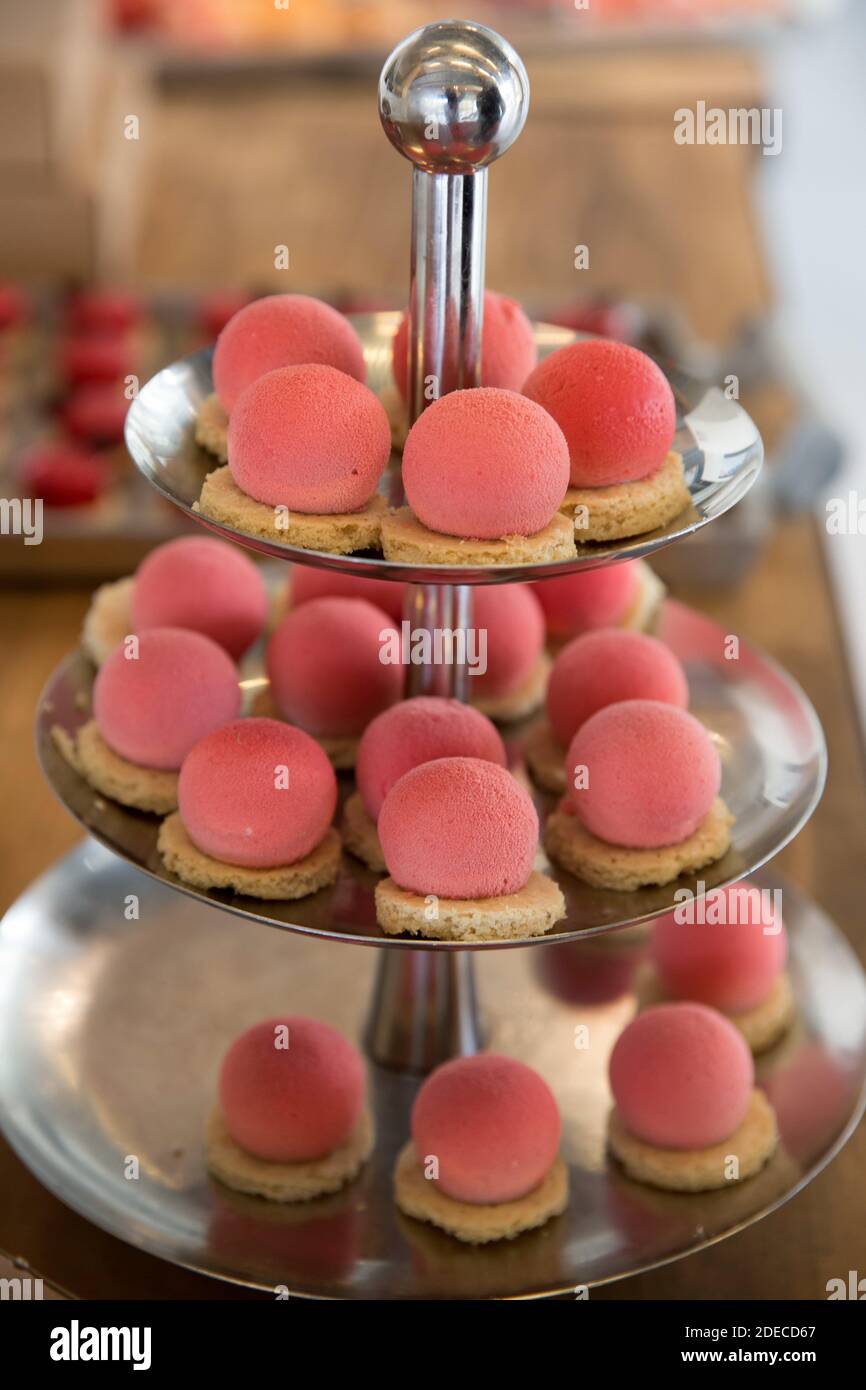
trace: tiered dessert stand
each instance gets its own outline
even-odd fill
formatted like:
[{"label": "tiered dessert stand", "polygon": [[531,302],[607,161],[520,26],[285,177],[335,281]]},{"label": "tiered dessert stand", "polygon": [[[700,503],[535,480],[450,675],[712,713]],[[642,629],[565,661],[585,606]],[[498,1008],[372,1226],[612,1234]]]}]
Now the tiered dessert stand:
[{"label": "tiered dessert stand", "polygon": [[[86,719],[93,669],[81,653],[66,660],[51,677],[37,712],[37,743],[46,778],[91,837],[35,884],[9,912],[0,939],[0,1111],[8,1140],[47,1187],[90,1220],[147,1251],[226,1280],[308,1296],[380,1299],[538,1297],[609,1281],[693,1251],[767,1214],[812,1178],[842,1145],[863,1111],[866,1076],[866,979],[839,930],[791,886],[783,890],[798,1014],[794,1030],[757,1064],[778,1113],[783,1144],[762,1174],[729,1190],[698,1196],[664,1194],[627,1180],[605,1154],[606,1056],[636,1004],[629,985],[641,949],[642,923],[672,907],[677,887],[698,893],[753,873],[765,888],[781,885],[761,868],[805,823],[821,795],[826,763],[823,734],[805,694],[770,658],[741,644],[738,660],[725,660],[725,632],[699,614],[668,599],[661,614],[661,635],[686,665],[694,711],[725,741],[724,796],[736,816],[732,848],[703,878],[630,894],[597,891],[560,872],[569,913],[548,936],[508,949],[386,937],[375,924],[374,875],[347,855],[336,887],[297,903],[273,904],[187,888],[165,872],[156,853],[157,820],[96,797],[54,748],[52,725],[73,731]],[[479,25],[454,21],[430,26],[401,43],[382,71],[379,112],[390,140],[413,164],[410,378],[412,419],[424,408],[424,381],[436,376],[443,391],[477,383],[483,298],[487,168],[520,133],[528,108],[528,84],[522,62],[506,42]],[[396,1212],[390,1174],[421,1074],[448,1056],[486,1045],[520,1056],[545,1074],[561,1105],[572,1198],[566,1214],[515,1241],[474,1249]],[[761,439],[745,412],[719,391],[672,375],[692,505],[665,530],[609,545],[581,546],[576,560],[534,567],[444,568],[388,563],[377,556],[310,553],[215,526],[192,510],[211,462],[192,442],[196,409],[212,389],[208,351],[164,369],[145,386],[129,412],[127,442],[136,465],[165,497],[230,540],[282,560],[408,582],[407,617],[415,628],[470,625],[473,585],[562,575],[651,553],[719,516],[744,496],[761,467]],[[356,1182],[331,1198],[285,1207],[232,1193],[206,1175],[202,1137],[220,1056],[242,1027],[276,1012],[317,1014],[357,1038],[368,1051],[377,1134],[375,1154]],[[373,390],[388,392],[395,314],[356,317]],[[465,672],[434,666],[410,671],[411,690],[466,695]],[[542,354],[572,339],[564,330],[538,325]],[[397,460],[382,484],[389,501],[402,501]],[[506,740],[518,770],[525,727]],[[580,1024],[589,1026],[590,1047],[574,1045]],[[264,680],[254,663],[245,675],[251,688]],[[137,1179],[126,1176],[131,1155],[140,1159]]]}]

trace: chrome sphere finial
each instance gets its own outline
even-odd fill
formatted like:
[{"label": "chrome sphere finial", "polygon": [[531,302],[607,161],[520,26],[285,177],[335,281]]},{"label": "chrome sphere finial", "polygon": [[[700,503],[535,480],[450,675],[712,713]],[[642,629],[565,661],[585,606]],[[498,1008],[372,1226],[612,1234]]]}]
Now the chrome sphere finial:
[{"label": "chrome sphere finial", "polygon": [[379,81],[380,119],[391,143],[409,160],[428,173],[471,174],[493,162],[508,149],[523,129],[529,105],[529,83],[525,67],[513,47],[493,30],[472,21],[446,20],[429,24],[405,38],[385,62]]}]

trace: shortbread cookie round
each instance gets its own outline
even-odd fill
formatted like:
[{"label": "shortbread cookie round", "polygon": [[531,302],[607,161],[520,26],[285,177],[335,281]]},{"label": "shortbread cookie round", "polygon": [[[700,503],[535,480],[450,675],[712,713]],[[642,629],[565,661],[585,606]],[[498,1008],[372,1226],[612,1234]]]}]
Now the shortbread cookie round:
[{"label": "shortbread cookie round", "polygon": [[476,540],[441,534],[430,530],[421,524],[407,506],[391,512],[382,520],[381,531],[382,552],[387,560],[408,563],[457,566],[462,565],[535,564],[572,558],[576,556],[573,530],[567,518],[557,513],[543,530],[531,536],[511,536],[495,540]]},{"label": "shortbread cookie round", "polygon": [[225,464],[228,454],[228,416],[216,393],[212,393],[201,403],[195,425],[195,442]]},{"label": "shortbread cookie round", "polygon": [[721,858],[729,849],[734,818],[721,798],[717,797],[694,833],[678,844],[649,849],[634,849],[613,845],[596,838],[583,826],[577,816],[558,809],[547,818],[544,834],[545,848],[552,859],[585,882],[595,887],[620,891],[633,891],[642,887],[668,884],[683,873],[695,871]]},{"label": "shortbread cookie round", "polygon": [[430,895],[426,898],[400,888],[390,876],[376,885],[375,895],[378,922],[385,934],[394,935],[405,933],[437,940],[466,941],[488,941],[527,938],[542,935],[566,915],[565,901],[557,882],[537,871],[533,871],[526,885],[516,893],[482,899],[448,899]]},{"label": "shortbread cookie round", "polygon": [[539,1185],[523,1197],[502,1203],[476,1204],[457,1200],[442,1192],[436,1181],[425,1177],[423,1166],[410,1140],[398,1155],[394,1173],[395,1204],[405,1215],[434,1224],[465,1243],[483,1244],[504,1239],[513,1239],[524,1232],[538,1227],[565,1210],[568,1202],[569,1183],[567,1166],[561,1156],[557,1157],[552,1167]]},{"label": "shortbread cookie round", "polygon": [[340,837],[335,829],[329,828],[322,840],[310,854],[293,864],[264,869],[232,865],[208,856],[196,848],[184,826],[179,813],[174,813],[165,819],[159,829],[157,848],[167,869],[188,885],[202,889],[228,889],[240,895],[275,901],[289,901],[305,897],[333,884],[338,876],[341,851]]},{"label": "shortbread cookie round", "polygon": [[[529,674],[515,689],[505,694],[472,698],[472,705],[492,720],[503,723],[516,722],[532,714],[543,704],[552,663],[544,652]],[[469,687],[471,692],[472,680],[470,675]]]},{"label": "shortbread cookie round", "polygon": [[128,807],[165,816],[176,808],[178,800],[178,771],[147,768],[128,761],[113,751],[105,741],[95,720],[90,720],[79,729],[74,737],[58,726],[51,729],[55,745],[74,769],[98,792]]},{"label": "shortbread cookie round", "polygon": [[243,1150],[231,1137],[219,1108],[215,1108],[209,1118],[206,1136],[207,1161],[210,1172],[223,1183],[237,1191],[263,1197],[276,1202],[299,1202],[336,1192],[354,1178],[371,1154],[374,1144],[374,1129],[371,1115],[365,1111],[346,1142],[322,1158],[303,1162],[272,1162],[263,1160]]},{"label": "shortbread cookie round", "polygon": [[566,787],[565,750],[557,739],[548,720],[543,718],[533,725],[526,737],[523,747],[524,758],[534,781],[546,790],[563,795]]},{"label": "shortbread cookie round", "polygon": [[666,525],[692,504],[685,478],[681,455],[671,450],[657,472],[644,479],[597,488],[569,487],[559,510],[573,523],[576,539],[579,543],[607,541],[640,535]]},{"label": "shortbread cookie round", "polygon": [[130,576],[101,585],[94,593],[82,627],[82,645],[87,654],[97,666],[101,665],[110,654],[132,631],[131,603],[135,577]]},{"label": "shortbread cookie round", "polygon": [[[796,1004],[788,971],[783,971],[776,979],[766,997],[757,1006],[736,1014],[725,1013],[726,1017],[739,1029],[753,1053],[760,1053],[769,1049],[788,1032],[796,1016]],[[655,967],[647,962],[636,977],[635,990],[640,1009],[651,1007],[657,1004],[671,1002],[671,997],[664,989]]]},{"label": "shortbread cookie round", "polygon": [[342,832],[344,842],[347,849],[374,871],[383,873],[387,871],[375,823],[366,808],[360,793],[354,792],[346,801],[343,811]]},{"label": "shortbread cookie round", "polygon": [[362,508],[353,513],[316,514],[278,509],[257,501],[241,491],[234,482],[230,469],[226,466],[208,474],[204,481],[198,502],[193,504],[193,510],[236,531],[304,549],[334,554],[345,554],[368,549],[379,550],[382,521],[389,511],[385,498],[377,494]]},{"label": "shortbread cookie round", "polygon": [[657,1187],[674,1191],[697,1192],[723,1188],[751,1177],[761,1169],[776,1150],[779,1138],[775,1114],[764,1093],[755,1088],[744,1120],[729,1138],[720,1143],[703,1149],[687,1150],[662,1149],[637,1138],[627,1130],[618,1110],[614,1108],[609,1116],[608,1141],[610,1149],[630,1177]]}]

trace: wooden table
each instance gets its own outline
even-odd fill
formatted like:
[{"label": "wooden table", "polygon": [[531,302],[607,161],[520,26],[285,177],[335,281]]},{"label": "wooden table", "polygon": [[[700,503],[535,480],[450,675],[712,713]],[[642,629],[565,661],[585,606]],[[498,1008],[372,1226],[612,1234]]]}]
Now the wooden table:
[{"label": "wooden table", "polygon": [[[766,647],[800,681],[813,700],[828,736],[831,769],[827,793],[813,821],[779,858],[779,865],[829,912],[866,956],[866,920],[863,913],[863,826],[866,820],[863,750],[818,537],[810,520],[783,522],[747,584],[735,591],[677,594],[725,623],[727,630]],[[828,1170],[786,1207],[739,1235],[681,1262],[598,1291],[593,1298],[821,1299],[828,1278],[866,1267],[866,1131],[863,1126]],[[32,750],[31,720],[41,685],[60,657],[73,646],[89,595],[83,589],[61,594],[35,590],[0,596],[0,636],[7,659],[0,668],[0,698],[6,734],[7,813],[0,829],[0,882],[4,909],[34,878],[79,839],[79,830],[53,799],[38,772]],[[0,1140],[0,1250],[25,1258],[40,1274],[82,1297],[159,1298],[241,1298],[258,1297],[166,1265],[98,1231],[48,1195]]]}]

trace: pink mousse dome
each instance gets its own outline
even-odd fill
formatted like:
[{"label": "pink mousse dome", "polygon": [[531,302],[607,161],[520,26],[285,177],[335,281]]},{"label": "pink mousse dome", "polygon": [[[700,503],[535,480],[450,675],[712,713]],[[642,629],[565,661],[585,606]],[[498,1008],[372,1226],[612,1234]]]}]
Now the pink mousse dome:
[{"label": "pink mousse dome", "polygon": [[378,832],[387,868],[397,885],[413,893],[456,899],[483,898],[516,893],[526,884],[532,871],[538,840],[538,817],[530,796],[503,767],[477,758],[451,757],[427,762],[405,773],[386,795],[378,818]]},{"label": "pink mousse dome", "polygon": [[325,514],[353,512],[364,506],[375,492],[390,455],[391,437],[387,414],[376,396],[363,384],[327,365],[303,365],[278,369],[258,378],[241,394],[232,413],[228,431],[228,465],[236,485],[249,496],[272,507],[282,506],[302,513]]},{"label": "pink mousse dome", "polygon": [[406,585],[402,583],[359,576],[302,565],[294,565],[290,585],[290,599],[292,608],[296,608],[313,599],[324,597],[364,598],[384,611],[398,625],[403,616],[403,604]]},{"label": "pink mousse dome", "polygon": [[480,1054],[451,1060],[435,1070],[422,1084],[412,1109],[411,1130],[414,1148],[422,1164],[432,1156],[438,1160],[438,1185],[443,1192],[456,1200],[479,1204],[499,1203],[517,1199],[539,1186],[557,1158],[561,1131],[560,1115],[552,1092],[539,1074],[522,1062],[496,1054]]},{"label": "pink mousse dome", "polygon": [[[486,290],[484,299],[481,364],[482,385],[519,391],[537,362],[538,354],[531,322],[517,302],[497,292]],[[402,398],[407,400],[408,350],[408,316],[404,313],[394,337],[392,353],[394,378]]]},{"label": "pink mousse dome", "polygon": [[233,1140],[247,1152],[263,1160],[278,1163],[304,1162],[322,1158],[345,1143],[360,1119],[364,1099],[365,1077],[363,1061],[354,1046],[336,1029],[318,1020],[300,1017],[278,1017],[261,1022],[245,1031],[231,1046],[223,1061],[219,1078],[219,1102],[223,1118]]},{"label": "pink mousse dome", "polygon": [[361,734],[371,719],[402,697],[406,668],[380,660],[384,641],[396,631],[388,615],[364,599],[334,598],[315,599],[290,612],[274,633],[268,646],[266,662],[273,695],[282,716],[319,736],[353,736]]},{"label": "pink mousse dome", "polygon": [[537,366],[523,387],[524,394],[550,412],[567,439],[571,462],[571,483],[576,486],[605,486],[646,477],[659,469],[672,445],[676,427],[676,409],[672,390],[662,371],[645,353],[624,343],[591,338],[557,350]]},{"label": "pink mousse dome", "polygon": [[469,676],[469,688],[472,696],[496,696],[506,694],[520,687],[536,668],[544,650],[545,630],[543,613],[531,586],[524,584],[476,586],[472,597],[472,628],[486,632],[487,652],[487,670],[482,674]]},{"label": "pink mousse dome", "polygon": [[718,1012],[701,1004],[677,1003],[648,1008],[627,1026],[614,1046],[609,1065],[610,1084],[617,1107],[628,1130],[638,1138],[657,1147],[672,1149],[701,1149],[724,1141],[732,1135],[745,1118],[754,1084],[754,1067],[751,1053],[738,1029]]},{"label": "pink mousse dome", "polygon": [[637,561],[630,561],[556,579],[539,581],[533,585],[533,590],[544,611],[548,634],[558,638],[577,636],[587,631],[617,625],[623,621],[636,598],[640,580]]},{"label": "pink mousse dome", "polygon": [[547,714],[556,736],[565,747],[583,723],[601,708],[623,701],[639,699],[660,701],[681,708],[687,707],[689,694],[687,681],[681,664],[669,649],[657,639],[635,631],[608,629],[585,634],[576,638],[561,651],[554,663],[547,691]]},{"label": "pink mousse dome", "polygon": [[183,761],[179,782],[179,810],[185,827],[194,844],[207,855],[230,864],[254,868],[267,868],[293,864],[307,855],[322,841],[336,810],[337,789],[335,773],[325,753],[307,733],[279,721],[260,717],[233,721],[200,740]]},{"label": "pink mousse dome", "polygon": [[203,537],[184,537],[159,546],[145,558],[136,573],[132,597],[132,618],[134,631],[140,632],[154,627],[179,627],[201,632],[215,641],[237,660],[261,634],[266,624],[268,609],[267,593],[259,569],[242,552],[219,540]]},{"label": "pink mousse dome", "polygon": [[362,382],[367,378],[361,342],[353,327],[344,316],[330,306],[312,297],[296,294],[265,296],[248,304],[235,313],[219,334],[213,357],[214,387],[226,411],[231,414],[242,392],[256,379],[278,368],[313,363],[327,365]]},{"label": "pink mousse dome", "polygon": [[469,538],[494,539],[512,535],[532,535],[544,529],[554,516],[568,488],[568,447],[555,421],[539,407],[517,393],[495,388],[484,387],[450,392],[428,407],[411,429],[404,448],[402,474],[407,501],[419,520],[432,531]]},{"label": "pink mousse dome", "polygon": [[698,1001],[732,1015],[754,1008],[765,1000],[787,960],[787,935],[781,916],[775,912],[771,895],[763,895],[758,887],[744,882],[707,894],[700,904],[688,903],[695,920],[679,921],[673,912],[655,922],[652,930],[651,955],[666,992],[676,998]]},{"label": "pink mousse dome", "polygon": [[[608,843],[630,848],[656,848],[680,843],[696,830],[719,792],[722,771],[716,750],[705,728],[687,711],[658,701],[632,700],[605,707],[585,722],[572,739],[566,759],[568,799],[587,831]],[[579,767],[588,769],[588,786],[575,789],[574,774]]]},{"label": "pink mousse dome", "polygon": [[504,767],[506,763],[505,747],[494,725],[483,714],[457,700],[423,696],[396,703],[369,723],[360,741],[356,765],[356,783],[368,813],[376,821],[387,793],[402,776],[416,766],[441,758],[466,757],[485,760]]},{"label": "pink mousse dome", "polygon": [[137,656],[125,654],[136,649],[124,642],[109,655],[97,674],[93,689],[93,713],[106,744],[122,757],[142,766],[163,770],[178,769],[195,742],[237,716],[242,702],[237,670],[223,648],[201,633],[172,628],[153,628],[136,637]]}]

